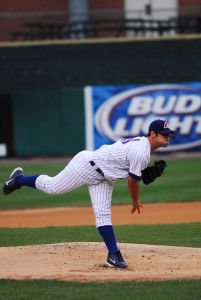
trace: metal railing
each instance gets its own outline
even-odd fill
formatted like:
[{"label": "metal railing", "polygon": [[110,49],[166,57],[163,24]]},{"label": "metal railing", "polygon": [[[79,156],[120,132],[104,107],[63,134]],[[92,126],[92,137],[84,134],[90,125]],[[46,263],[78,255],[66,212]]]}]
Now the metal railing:
[{"label": "metal railing", "polygon": [[13,40],[13,41],[20,40],[26,41],[29,40],[66,39],[95,38],[101,37],[138,36],[164,36],[173,35],[181,33],[201,33],[201,5],[194,6],[190,5],[185,9],[181,7],[177,10],[172,8],[166,9],[155,9],[148,13],[144,10],[134,10],[126,11],[121,9],[88,11],[88,21],[82,19],[82,15],[79,16],[79,21],[71,22],[71,18],[68,12],[64,11],[46,11],[34,13],[30,12],[0,13],[0,41]]},{"label": "metal railing", "polygon": [[107,20],[70,22],[67,24],[62,24],[58,23],[56,24],[40,22],[24,23],[21,29],[11,33],[13,41],[20,40],[25,40],[23,41],[32,40],[67,39],[94,38],[103,37],[137,36],[151,36],[155,35],[162,36],[169,35],[172,33],[176,34],[187,33],[201,33],[201,17],[193,18],[179,17],[166,20],[133,19]]}]

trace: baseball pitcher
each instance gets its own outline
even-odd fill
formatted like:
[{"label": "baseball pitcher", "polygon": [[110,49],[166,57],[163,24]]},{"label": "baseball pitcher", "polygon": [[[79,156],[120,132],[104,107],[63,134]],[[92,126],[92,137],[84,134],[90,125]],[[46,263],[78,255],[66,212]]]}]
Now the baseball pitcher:
[{"label": "baseball pitcher", "polygon": [[60,194],[68,192],[78,188],[83,185],[87,185],[93,207],[96,222],[96,226],[108,250],[108,254],[106,264],[111,267],[122,268],[128,268],[117,245],[111,221],[111,202],[114,182],[124,178],[128,178],[128,189],[132,202],[131,214],[136,211],[140,214],[142,206],[139,200],[139,183],[141,179],[145,185],[151,183],[158,177],[161,176],[166,166],[165,161],[156,161],[153,166],[147,167],[150,160],[151,152],[161,147],[167,147],[169,143],[170,137],[175,132],[170,129],[166,121],[158,119],[152,122],[149,127],[147,137],[141,136],[133,138],[129,138],[122,141],[118,141],[110,145],[104,145],[95,151],[82,151],[77,154],[60,173],[53,177],[46,175],[25,176],[22,168],[18,167],[11,173],[10,178],[3,184],[3,194],[8,195],[14,191],[24,186],[32,187],[49,194]]}]

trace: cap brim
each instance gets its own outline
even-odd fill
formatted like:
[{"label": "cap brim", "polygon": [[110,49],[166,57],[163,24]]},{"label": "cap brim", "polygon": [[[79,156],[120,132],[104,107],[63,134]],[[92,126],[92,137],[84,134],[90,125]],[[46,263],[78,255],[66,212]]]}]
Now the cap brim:
[{"label": "cap brim", "polygon": [[169,135],[167,134],[172,135],[176,134],[176,131],[170,130],[171,129],[166,129],[161,131],[158,133],[165,135]]}]

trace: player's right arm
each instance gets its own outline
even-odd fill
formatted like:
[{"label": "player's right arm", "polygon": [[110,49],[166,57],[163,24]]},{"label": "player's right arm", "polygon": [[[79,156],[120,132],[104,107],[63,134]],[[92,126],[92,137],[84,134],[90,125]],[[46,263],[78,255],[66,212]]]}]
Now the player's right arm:
[{"label": "player's right arm", "polygon": [[142,206],[139,200],[139,189],[140,189],[139,185],[139,181],[138,181],[130,176],[128,176],[128,190],[132,200],[132,208],[131,213],[133,213],[137,210],[140,215],[140,211],[142,207]]}]

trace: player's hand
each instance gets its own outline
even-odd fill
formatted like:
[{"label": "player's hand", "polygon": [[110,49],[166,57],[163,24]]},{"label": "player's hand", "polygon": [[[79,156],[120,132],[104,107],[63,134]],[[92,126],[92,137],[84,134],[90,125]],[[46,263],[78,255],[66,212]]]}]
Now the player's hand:
[{"label": "player's hand", "polygon": [[132,208],[131,213],[135,213],[136,209],[138,212],[139,215],[142,207],[143,207],[139,201],[136,201],[132,202]]}]

